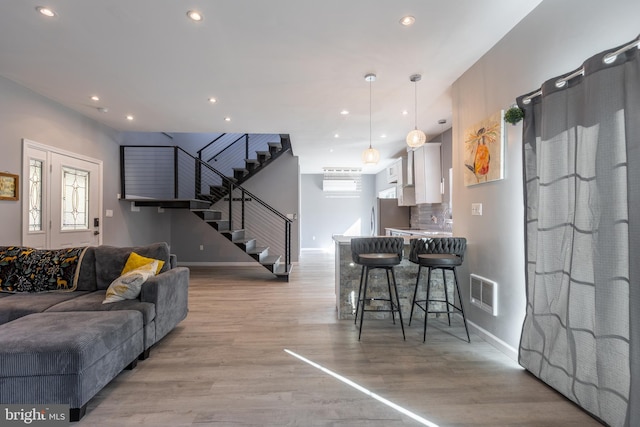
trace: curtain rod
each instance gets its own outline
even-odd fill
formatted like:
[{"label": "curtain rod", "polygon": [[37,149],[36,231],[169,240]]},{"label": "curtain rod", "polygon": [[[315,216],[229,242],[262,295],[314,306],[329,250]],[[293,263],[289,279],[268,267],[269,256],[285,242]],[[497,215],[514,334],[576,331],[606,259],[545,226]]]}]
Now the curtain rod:
[{"label": "curtain rod", "polygon": [[[606,64],[610,64],[614,62],[619,54],[623,53],[637,46],[640,50],[640,38],[628,44],[613,52],[608,53],[603,56],[603,62]],[[563,87],[568,81],[580,75],[584,75],[584,67],[581,67],[575,71],[564,77],[559,79],[555,82],[555,86],[559,88]],[[542,87],[535,92],[530,95],[523,98],[522,102],[525,104],[529,104],[533,98],[537,97],[542,95]]]}]

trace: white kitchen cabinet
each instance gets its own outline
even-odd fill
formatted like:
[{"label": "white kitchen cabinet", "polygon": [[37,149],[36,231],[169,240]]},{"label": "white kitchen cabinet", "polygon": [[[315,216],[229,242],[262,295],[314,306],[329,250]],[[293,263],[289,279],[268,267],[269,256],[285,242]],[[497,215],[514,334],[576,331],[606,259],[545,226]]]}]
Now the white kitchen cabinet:
[{"label": "white kitchen cabinet", "polygon": [[398,159],[398,160],[391,164],[387,169],[387,183],[391,184],[392,183],[397,183],[399,178],[400,176],[401,178],[402,168],[402,164],[401,159]]},{"label": "white kitchen cabinet", "polygon": [[397,184],[396,189],[396,195],[398,202],[398,206],[416,206],[415,193],[415,187],[411,186],[404,186],[400,184]]},{"label": "white kitchen cabinet", "polygon": [[441,172],[441,143],[427,143],[414,151],[414,176],[415,200],[416,204],[429,203],[442,203],[441,184],[442,175]]}]

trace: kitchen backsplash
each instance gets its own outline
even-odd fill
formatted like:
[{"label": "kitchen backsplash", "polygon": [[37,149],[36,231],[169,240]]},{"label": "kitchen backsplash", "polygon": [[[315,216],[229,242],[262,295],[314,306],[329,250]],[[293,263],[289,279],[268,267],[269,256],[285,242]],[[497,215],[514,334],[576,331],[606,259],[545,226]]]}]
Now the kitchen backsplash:
[{"label": "kitchen backsplash", "polygon": [[412,229],[444,229],[444,219],[450,219],[451,215],[446,202],[441,204],[421,204],[411,207],[411,215],[410,224]]}]

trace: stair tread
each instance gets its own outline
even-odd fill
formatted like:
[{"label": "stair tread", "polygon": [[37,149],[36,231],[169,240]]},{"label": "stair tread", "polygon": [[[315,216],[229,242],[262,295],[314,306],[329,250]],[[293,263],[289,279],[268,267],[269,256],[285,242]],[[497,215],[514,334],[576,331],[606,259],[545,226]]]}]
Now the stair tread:
[{"label": "stair tread", "polygon": [[279,255],[267,255],[261,262],[261,264],[266,265],[270,265],[279,262],[279,261],[281,258],[281,256]]},{"label": "stair tread", "polygon": [[257,246],[252,249],[246,252],[251,255],[254,254],[259,254],[269,249],[269,247],[267,246],[261,247],[257,247]]}]

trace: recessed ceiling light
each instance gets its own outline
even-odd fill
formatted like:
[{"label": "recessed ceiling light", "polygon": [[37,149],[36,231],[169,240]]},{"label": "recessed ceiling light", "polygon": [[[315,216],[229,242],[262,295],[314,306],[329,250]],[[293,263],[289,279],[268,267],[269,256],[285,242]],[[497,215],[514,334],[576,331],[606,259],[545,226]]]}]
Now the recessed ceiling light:
[{"label": "recessed ceiling light", "polygon": [[208,102],[212,103],[216,103],[217,102],[216,98],[210,97],[209,99],[208,97]]},{"label": "recessed ceiling light", "polygon": [[200,12],[193,10],[189,10],[187,13],[187,15],[191,20],[196,21],[198,22],[203,20],[203,16]]},{"label": "recessed ceiling light", "polygon": [[410,26],[414,24],[415,22],[415,18],[412,16],[409,15],[402,17],[400,21],[399,22],[404,26]]},{"label": "recessed ceiling light", "polygon": [[349,111],[347,110],[343,110],[339,113],[342,115],[348,115],[349,113]]},{"label": "recessed ceiling light", "polygon": [[386,134],[382,134],[381,133],[380,138],[385,138],[388,136]]},{"label": "recessed ceiling light", "polygon": [[133,121],[134,119],[135,118],[131,115],[127,115],[126,118],[128,121]]},{"label": "recessed ceiling light", "polygon": [[339,134],[335,133],[337,134],[334,134],[334,138],[339,138]]},{"label": "recessed ceiling light", "polygon": [[229,117],[225,117],[224,120],[228,122],[232,121],[231,120],[231,118]]},{"label": "recessed ceiling light", "polygon": [[49,17],[55,17],[56,15],[56,13],[51,9],[43,6],[39,6],[35,8],[38,12],[44,16]]},{"label": "recessed ceiling light", "polygon": [[96,95],[94,95],[90,97],[91,100],[96,101],[96,102],[100,100],[100,98]]},{"label": "recessed ceiling light", "polygon": [[333,153],[334,150],[332,148],[328,150],[330,151],[328,152]]},{"label": "recessed ceiling light", "polygon": [[408,115],[408,111],[407,110],[403,110],[402,113],[402,115]]}]

